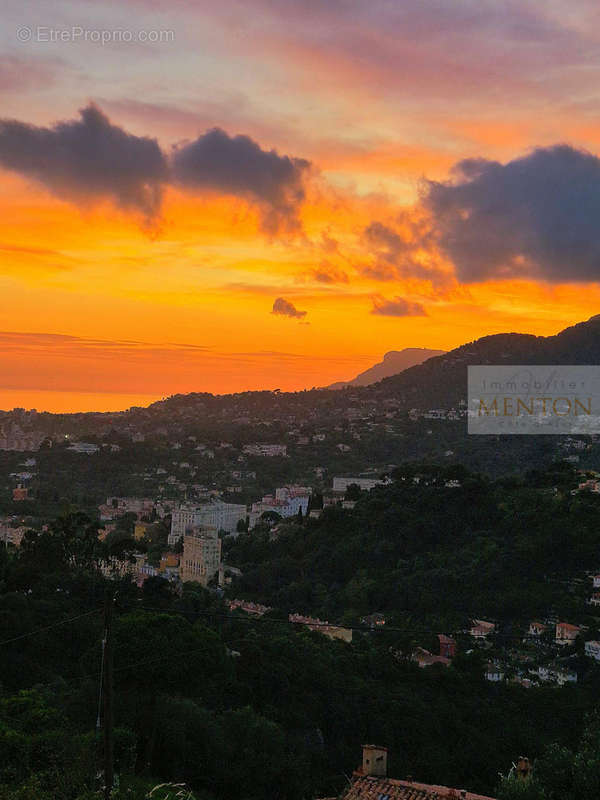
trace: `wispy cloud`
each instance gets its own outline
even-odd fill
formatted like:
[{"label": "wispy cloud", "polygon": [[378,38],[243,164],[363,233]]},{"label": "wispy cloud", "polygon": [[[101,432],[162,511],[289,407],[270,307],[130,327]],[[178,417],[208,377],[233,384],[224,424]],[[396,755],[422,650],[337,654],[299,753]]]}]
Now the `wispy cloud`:
[{"label": "wispy cloud", "polygon": [[25,58],[21,56],[12,54],[2,54],[0,58],[0,93],[6,94],[27,91],[46,89],[55,83],[61,70],[65,69],[65,65],[57,58],[38,59],[31,57]]},{"label": "wispy cloud", "polygon": [[373,307],[370,313],[374,315],[397,317],[404,317],[427,316],[425,309],[420,303],[410,301],[397,296],[390,300],[380,296],[373,297]]},{"label": "wispy cloud", "polygon": [[318,268],[314,268],[310,274],[313,279],[319,283],[328,284],[345,283],[349,283],[349,276],[345,271],[325,261],[322,261]]},{"label": "wispy cloud", "polygon": [[161,395],[197,391],[239,391],[272,387],[298,389],[322,384],[327,378],[355,368],[363,367],[368,359],[363,355],[316,355],[269,349],[227,351],[208,345],[163,342],[153,343],[131,340],[107,340],[61,334],[38,332],[27,333],[6,331],[0,333],[0,390],[20,390],[133,393]]}]

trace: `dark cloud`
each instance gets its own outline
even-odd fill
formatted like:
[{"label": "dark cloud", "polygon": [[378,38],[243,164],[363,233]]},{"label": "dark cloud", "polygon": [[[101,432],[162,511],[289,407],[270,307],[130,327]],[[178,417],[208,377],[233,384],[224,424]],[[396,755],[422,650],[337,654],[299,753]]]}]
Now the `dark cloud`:
[{"label": "dark cloud", "polygon": [[160,211],[163,184],[168,178],[167,161],[156,140],[132,135],[115,125],[93,104],[80,111],[80,120],[59,123],[51,127],[38,127],[13,120],[0,120],[0,166],[37,180],[60,198],[82,204],[101,199],[109,199],[121,208],[140,212],[148,223],[155,221]]},{"label": "dark cloud", "polygon": [[272,314],[285,316],[297,319],[303,319],[308,312],[296,309],[294,305],[290,302],[279,296],[273,303]]},{"label": "dark cloud", "polygon": [[407,300],[397,296],[392,300],[388,300],[382,297],[378,296],[373,298],[373,307],[370,313],[376,315],[397,317],[418,316],[427,316],[425,309],[421,304]]},{"label": "dark cloud", "polygon": [[210,190],[237,196],[257,205],[261,209],[262,228],[271,234],[283,230],[296,231],[300,226],[298,216],[299,208],[304,198],[304,176],[310,165],[308,161],[279,154],[274,150],[264,151],[251,137],[240,135],[231,137],[220,128],[213,128],[194,141],[175,148],[172,155],[173,179],[187,189]]},{"label": "dark cloud", "polygon": [[319,266],[313,270],[311,274],[312,278],[318,282],[327,284],[340,283],[349,283],[349,278],[347,273],[324,260]]},{"label": "dark cloud", "polygon": [[292,232],[300,229],[299,210],[305,196],[304,181],[310,166],[308,161],[264,150],[248,136],[231,137],[223,130],[214,128],[192,142],[177,146],[167,156],[154,138],[134,136],[115,124],[94,104],[80,110],[80,119],[57,123],[50,127],[40,127],[9,119],[0,120],[0,166],[40,182],[58,197],[83,206],[105,198],[124,209],[140,212],[148,224],[156,222],[160,214],[164,186],[171,183],[191,191],[212,191],[239,197],[260,208],[262,229],[272,234],[282,231]]},{"label": "dark cloud", "polygon": [[423,203],[431,213],[439,247],[455,265],[457,276],[463,282],[475,282],[496,278],[540,278],[552,282],[580,282],[600,280],[600,160],[593,154],[563,144],[548,148],[539,148],[527,155],[504,164],[482,159],[470,159],[456,164],[451,182],[426,181],[424,188]]}]

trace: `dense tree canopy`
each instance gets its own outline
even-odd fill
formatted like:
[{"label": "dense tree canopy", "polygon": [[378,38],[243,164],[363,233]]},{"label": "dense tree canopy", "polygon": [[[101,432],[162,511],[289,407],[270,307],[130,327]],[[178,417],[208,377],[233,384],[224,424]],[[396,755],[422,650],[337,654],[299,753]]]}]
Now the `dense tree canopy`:
[{"label": "dense tree canopy", "polygon": [[[319,520],[304,518],[278,524],[278,530],[241,534],[227,554],[230,563],[239,563],[244,573],[232,590],[268,602],[274,610],[258,620],[229,609],[219,594],[188,583],[180,594],[161,578],[148,579],[141,590],[125,579],[105,579],[98,568],[113,543],[98,542],[96,524],[79,512],[61,517],[46,530],[27,534],[20,551],[0,551],[0,800],[91,800],[98,788],[103,745],[96,732],[103,629],[103,600],[107,585],[116,596],[114,628],[115,762],[123,798],[142,798],[159,782],[187,783],[198,800],[301,800],[336,793],[359,762],[361,743],[372,740],[390,747],[390,774],[494,793],[498,778],[522,752],[536,762],[535,780],[526,789],[550,800],[549,783],[568,786],[567,800],[592,797],[596,772],[594,726],[581,739],[585,712],[596,706],[599,681],[593,669],[576,687],[531,689],[484,681],[482,654],[462,651],[449,668],[438,666],[423,670],[395,654],[466,623],[475,609],[507,624],[547,608],[573,610],[582,604],[570,579],[598,562],[598,497],[571,493],[575,473],[560,466],[520,481],[492,481],[456,468],[413,468],[396,472],[392,484],[359,496],[354,510],[327,509]],[[384,611],[390,623],[381,630],[357,630],[350,645],[287,622],[287,611],[309,612],[355,624],[365,612]],[[508,800],[525,787],[506,782],[500,787]]]}]

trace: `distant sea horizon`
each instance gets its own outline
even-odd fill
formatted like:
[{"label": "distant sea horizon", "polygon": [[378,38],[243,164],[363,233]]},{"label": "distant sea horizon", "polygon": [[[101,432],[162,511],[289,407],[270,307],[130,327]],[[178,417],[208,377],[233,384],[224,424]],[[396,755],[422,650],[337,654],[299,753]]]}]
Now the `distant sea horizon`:
[{"label": "distant sea horizon", "polygon": [[62,413],[106,412],[125,411],[134,406],[147,406],[156,401],[163,399],[164,395],[131,393],[66,391],[62,390],[0,389],[0,411],[10,411],[16,408],[34,409],[39,412]]}]

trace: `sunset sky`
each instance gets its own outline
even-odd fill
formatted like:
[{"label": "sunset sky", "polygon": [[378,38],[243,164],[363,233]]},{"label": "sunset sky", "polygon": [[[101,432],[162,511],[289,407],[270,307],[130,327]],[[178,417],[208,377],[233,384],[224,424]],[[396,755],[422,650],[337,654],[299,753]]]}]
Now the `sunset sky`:
[{"label": "sunset sky", "polygon": [[554,0],[170,0],[59,2],[5,0],[0,38],[0,343],[0,409],[22,406],[55,411],[121,409],[179,392],[309,388],[353,377],[392,349],[412,347],[450,348],[486,334],[513,331],[549,335],[600,312],[600,4]]}]

